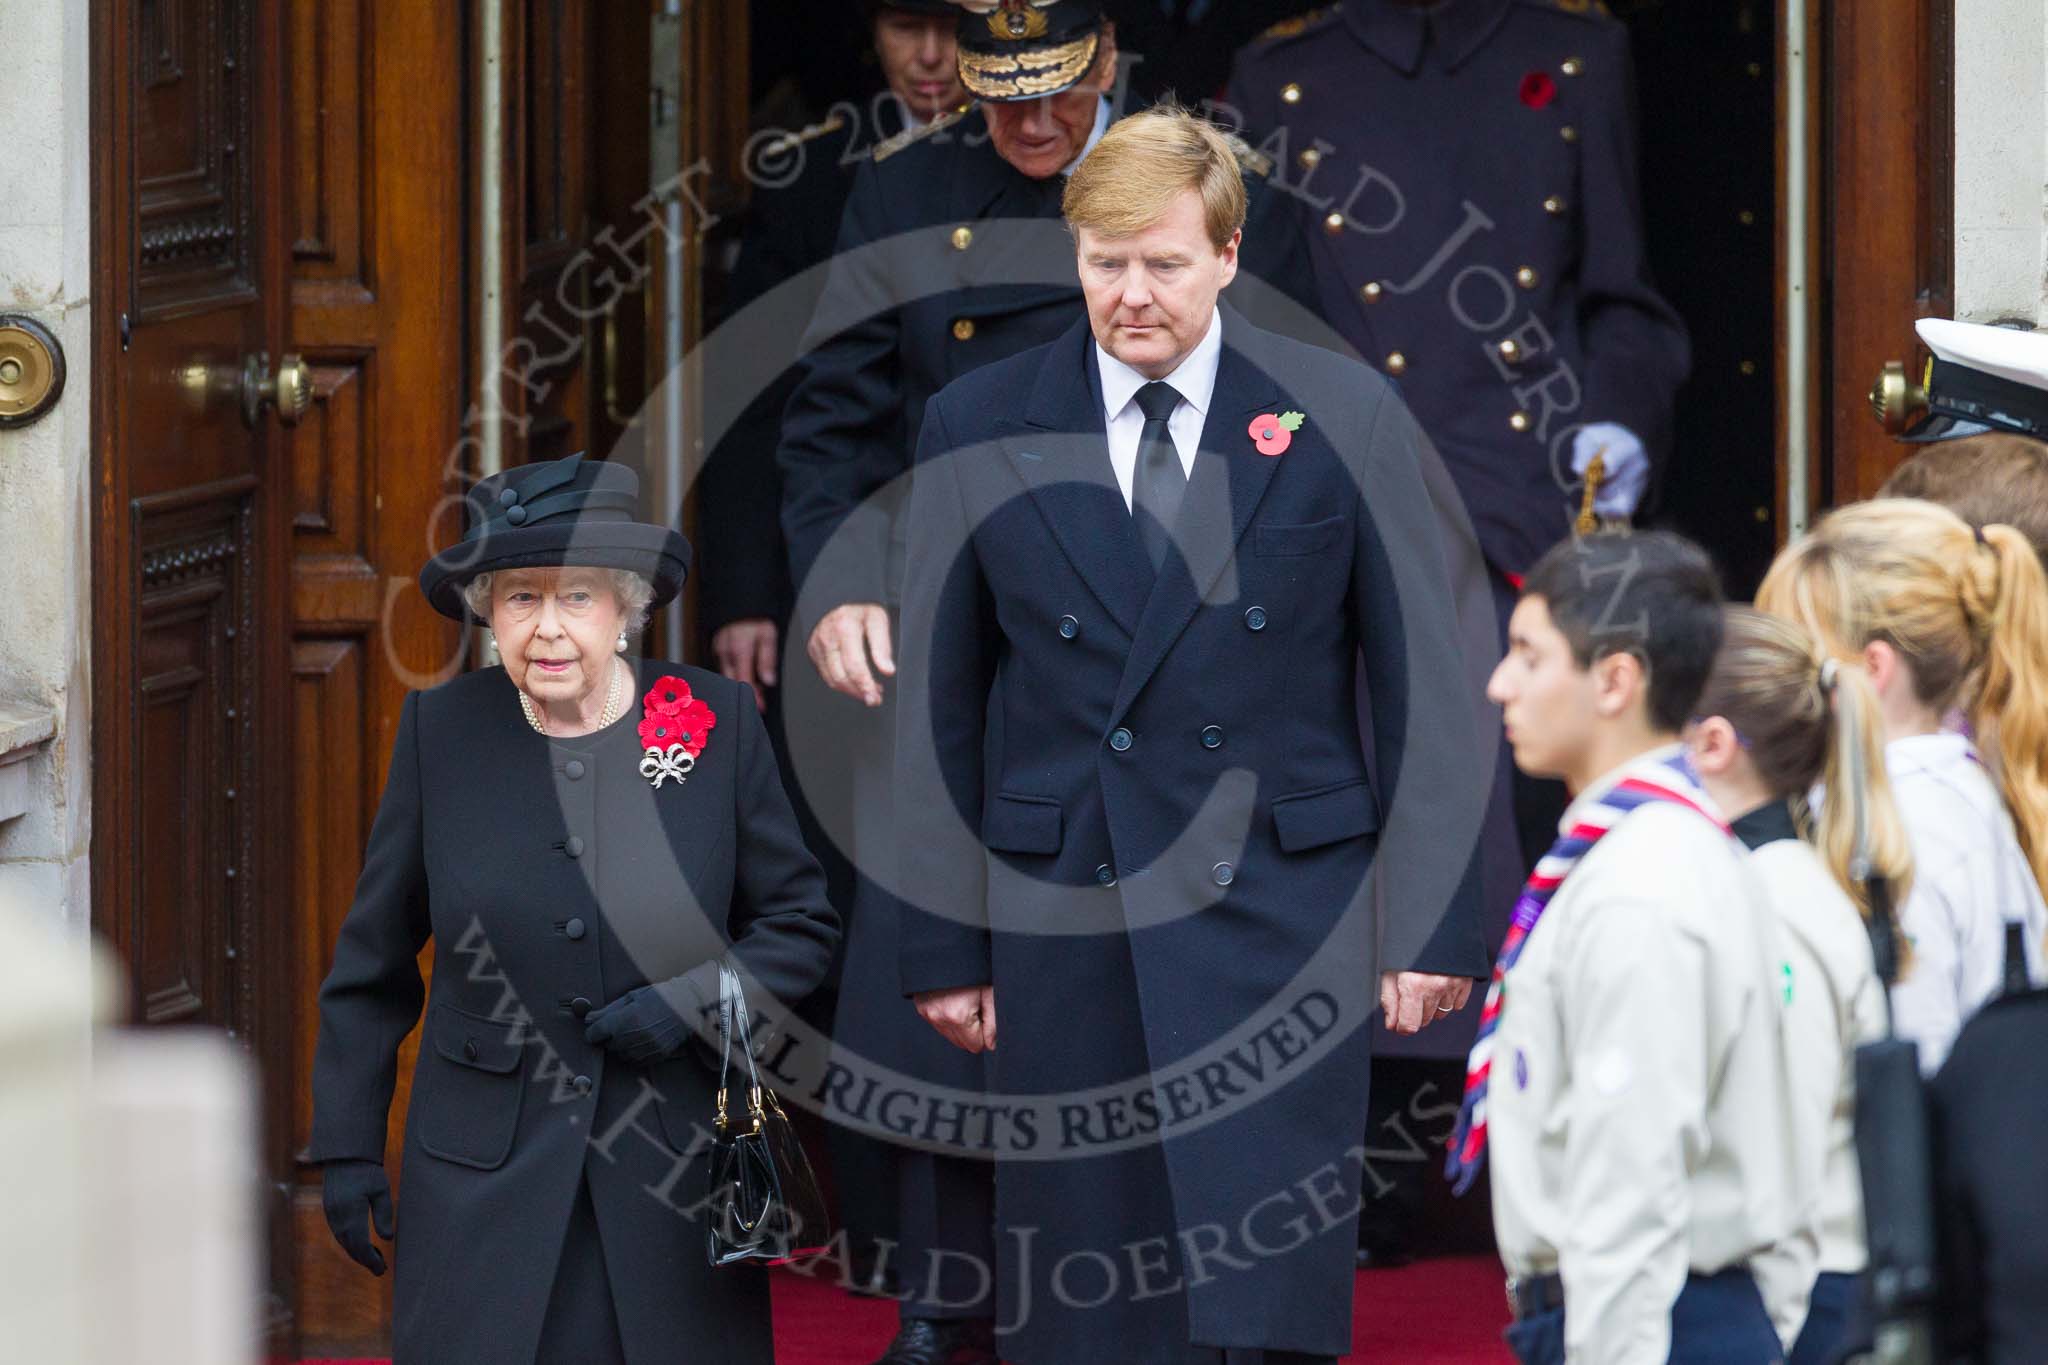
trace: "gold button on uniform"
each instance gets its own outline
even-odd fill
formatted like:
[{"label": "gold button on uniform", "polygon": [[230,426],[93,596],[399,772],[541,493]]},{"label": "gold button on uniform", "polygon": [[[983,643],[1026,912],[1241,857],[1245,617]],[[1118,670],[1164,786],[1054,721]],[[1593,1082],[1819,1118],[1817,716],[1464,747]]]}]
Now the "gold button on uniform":
[{"label": "gold button on uniform", "polygon": [[1534,289],[1539,282],[1539,274],[1533,267],[1525,266],[1518,269],[1515,276],[1517,284],[1525,290]]},{"label": "gold button on uniform", "polygon": [[1302,88],[1299,84],[1290,82],[1281,88],[1280,97],[1283,103],[1290,105],[1300,104],[1303,94]]},{"label": "gold button on uniform", "polygon": [[1344,215],[1340,212],[1334,212],[1325,217],[1324,224],[1326,232],[1331,235],[1336,235],[1342,231],[1345,225]]},{"label": "gold button on uniform", "polygon": [[1574,125],[1567,124],[1560,128],[1560,137],[1567,143],[1577,143],[1579,136],[1578,131]]},{"label": "gold button on uniform", "polygon": [[1404,374],[1408,367],[1408,360],[1401,351],[1394,351],[1388,355],[1385,364],[1386,371],[1391,375],[1398,376]]},{"label": "gold button on uniform", "polygon": [[952,333],[955,339],[964,342],[972,339],[976,330],[975,323],[970,319],[962,318],[955,320],[952,326]]},{"label": "gold button on uniform", "polygon": [[971,245],[974,233],[968,226],[960,226],[955,229],[951,235],[952,246],[959,251],[966,251]]},{"label": "gold button on uniform", "polygon": [[1314,169],[1319,163],[1322,158],[1322,153],[1319,148],[1311,146],[1301,151],[1298,158],[1301,165],[1307,169]]},{"label": "gold button on uniform", "polygon": [[1576,77],[1582,74],[1585,66],[1581,58],[1573,57],[1565,60],[1561,65],[1561,70],[1564,75],[1570,77]]},{"label": "gold button on uniform", "polygon": [[1522,350],[1518,342],[1512,338],[1508,338],[1501,341],[1498,345],[1498,351],[1503,360],[1509,364],[1519,364],[1522,358]]},{"label": "gold button on uniform", "polygon": [[1516,411],[1509,419],[1509,426],[1518,433],[1525,433],[1530,429],[1531,421],[1530,415],[1522,411]]},{"label": "gold button on uniform", "polygon": [[1755,220],[1755,215],[1753,211],[1748,210],[1744,210],[1738,213],[1738,220],[1742,226],[1750,226],[1754,224]]},{"label": "gold button on uniform", "polygon": [[1740,362],[1739,369],[1741,374],[1746,377],[1753,376],[1757,373],[1757,364],[1752,360],[1746,359]]},{"label": "gold button on uniform", "polygon": [[1566,209],[1566,202],[1564,197],[1554,195],[1546,198],[1543,203],[1543,207],[1546,213],[1555,216],[1563,214]]},{"label": "gold button on uniform", "polygon": [[1363,301],[1368,304],[1377,303],[1383,295],[1383,285],[1377,281],[1367,283],[1361,287],[1360,294]]}]

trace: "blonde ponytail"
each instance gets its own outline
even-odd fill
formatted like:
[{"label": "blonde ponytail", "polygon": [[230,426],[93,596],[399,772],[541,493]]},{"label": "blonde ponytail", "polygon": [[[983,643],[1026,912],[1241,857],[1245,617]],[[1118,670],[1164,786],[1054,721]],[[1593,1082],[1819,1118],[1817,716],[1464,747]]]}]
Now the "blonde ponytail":
[{"label": "blonde ponytail", "polygon": [[[1838,884],[1867,919],[1872,910],[1864,877],[1883,877],[1890,886],[1893,907],[1905,902],[1914,875],[1910,844],[1887,780],[1875,690],[1858,660],[1825,657],[1817,640],[1796,624],[1749,609],[1730,608],[1721,649],[1696,711],[1702,716],[1723,716],[1742,738],[1759,777],[1775,797],[1790,800],[1802,826]],[[1826,798],[1817,816],[1808,807],[1807,794],[1817,783],[1825,786]],[[1867,871],[1857,865],[1859,830],[1869,863]]]},{"label": "blonde ponytail", "polygon": [[[1867,920],[1871,912],[1865,877],[1882,877],[1888,884],[1901,972],[1909,964],[1907,940],[1897,924],[1896,909],[1909,896],[1914,870],[1909,837],[1892,795],[1884,759],[1884,735],[1876,690],[1860,662],[1830,659],[1819,665],[1828,702],[1829,738],[1821,779],[1827,798],[1814,821],[1813,840],[1829,870]],[[1858,833],[1862,836],[1868,868],[1858,867]],[[1804,789],[1795,800],[1804,803]]]},{"label": "blonde ponytail", "polygon": [[1964,578],[1963,602],[1980,634],[1982,665],[1969,691],[1968,712],[1981,752],[1997,779],[2021,847],[2044,895],[2048,895],[2048,579],[2028,539],[2009,525],[1985,526]]}]

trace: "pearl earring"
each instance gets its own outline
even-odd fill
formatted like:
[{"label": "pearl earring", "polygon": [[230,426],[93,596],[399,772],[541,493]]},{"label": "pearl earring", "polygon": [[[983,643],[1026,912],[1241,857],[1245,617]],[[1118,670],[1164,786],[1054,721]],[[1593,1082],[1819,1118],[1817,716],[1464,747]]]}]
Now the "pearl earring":
[{"label": "pearl earring", "polygon": [[628,649],[629,642],[627,634],[623,632],[618,637],[616,648],[618,652],[623,653]]}]

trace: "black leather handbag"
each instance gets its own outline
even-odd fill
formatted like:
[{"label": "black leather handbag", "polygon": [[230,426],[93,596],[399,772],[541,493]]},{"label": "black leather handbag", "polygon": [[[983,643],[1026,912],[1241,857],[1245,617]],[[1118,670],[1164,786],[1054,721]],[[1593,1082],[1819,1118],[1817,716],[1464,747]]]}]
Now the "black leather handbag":
[{"label": "black leather handbag", "polygon": [[[713,1124],[705,1208],[708,1256],[713,1266],[750,1262],[778,1264],[823,1252],[832,1238],[825,1201],[805,1152],[774,1093],[761,1083],[752,1044],[748,1011],[740,981],[730,966],[720,963],[720,1079]],[[745,1062],[746,1111],[732,1112],[730,1082],[735,1071],[735,1046]]]}]

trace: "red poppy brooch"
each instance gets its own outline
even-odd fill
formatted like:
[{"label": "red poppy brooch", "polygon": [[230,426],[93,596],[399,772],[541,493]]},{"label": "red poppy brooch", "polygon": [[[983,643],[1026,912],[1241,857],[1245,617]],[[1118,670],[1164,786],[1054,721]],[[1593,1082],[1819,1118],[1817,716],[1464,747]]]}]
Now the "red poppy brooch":
[{"label": "red poppy brooch", "polygon": [[1248,430],[1259,454],[1276,458],[1289,448],[1293,433],[1301,427],[1305,420],[1305,413],[1291,411],[1280,414],[1263,414],[1253,419]]},{"label": "red poppy brooch", "polygon": [[645,696],[638,734],[645,751],[639,771],[657,790],[666,779],[686,780],[717,721],[714,713],[704,702],[694,697],[687,682],[671,675],[660,679]]}]

